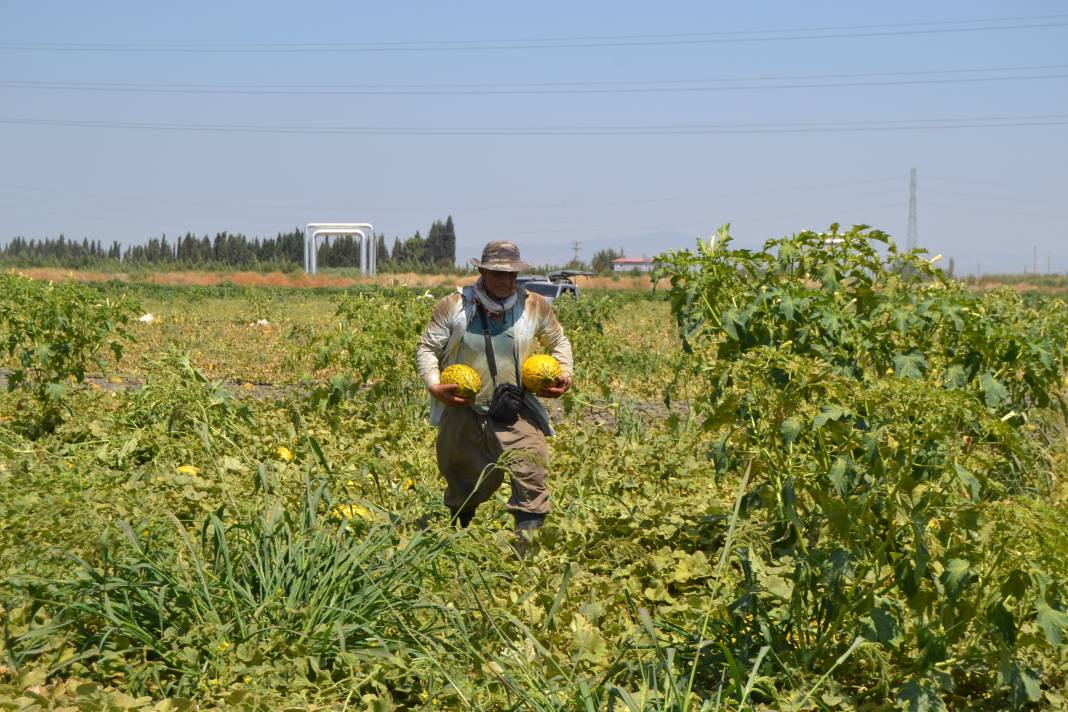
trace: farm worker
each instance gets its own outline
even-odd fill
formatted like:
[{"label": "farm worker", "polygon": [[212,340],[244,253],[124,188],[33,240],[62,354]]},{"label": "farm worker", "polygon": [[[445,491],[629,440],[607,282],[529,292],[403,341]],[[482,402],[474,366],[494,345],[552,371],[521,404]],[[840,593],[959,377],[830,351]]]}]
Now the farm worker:
[{"label": "farm worker", "polygon": [[[547,483],[548,447],[545,437],[553,434],[546,410],[531,391],[515,389],[521,380],[518,366],[541,345],[560,363],[561,376],[537,396],[560,398],[571,386],[573,369],[572,348],[550,304],[541,296],[517,286],[517,274],[530,266],[521,260],[518,246],[508,241],[492,241],[485,246],[481,258],[470,261],[480,271],[478,281],[438,301],[416,349],[417,368],[431,395],[430,422],[439,428],[436,444],[437,465],[447,483],[443,498],[454,522],[466,528],[479,505],[489,499],[502,483],[506,469],[510,476],[511,494],[506,507],[514,517],[516,532],[524,536],[542,526],[550,508]],[[473,399],[458,397],[456,383],[440,383],[440,372],[452,364],[468,364],[478,372],[482,387]],[[494,396],[494,381],[503,389],[511,389],[513,407],[518,404],[518,417],[511,423],[501,420]],[[496,379],[492,377],[490,362],[496,366]],[[487,343],[492,351],[492,358],[487,358]],[[481,312],[486,316],[484,332]]]}]

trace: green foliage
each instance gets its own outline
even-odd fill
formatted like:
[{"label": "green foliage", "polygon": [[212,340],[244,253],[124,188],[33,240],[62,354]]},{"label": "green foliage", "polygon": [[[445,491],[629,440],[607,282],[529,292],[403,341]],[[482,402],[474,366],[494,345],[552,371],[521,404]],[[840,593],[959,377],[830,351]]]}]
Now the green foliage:
[{"label": "green foliage", "polygon": [[396,343],[414,344],[424,328],[437,297],[428,292],[420,296],[408,289],[394,288],[370,291],[358,291],[343,297],[338,301],[333,328],[316,341],[316,369],[338,367],[342,372],[313,389],[313,403],[318,406],[335,406],[343,399],[368,389],[372,397],[406,397],[407,390],[416,379],[413,358],[398,357]]},{"label": "green foliage", "polygon": [[137,307],[125,294],[113,300],[94,289],[73,283],[41,283],[8,271],[0,279],[0,344],[12,367],[6,383],[9,391],[20,390],[32,398],[33,406],[27,412],[29,427],[36,431],[50,431],[61,421],[71,383],[83,383],[88,368],[94,365],[104,371],[103,349],[107,348],[117,362],[123,354],[123,339],[128,336],[127,323]]},{"label": "green foliage", "polygon": [[[694,406],[720,444],[715,453],[717,473],[751,467],[754,477],[742,511],[761,533],[733,554],[753,582],[727,618],[733,635],[750,639],[749,657],[759,645],[771,645],[784,675],[825,670],[858,635],[882,647],[895,673],[884,682],[909,709],[942,709],[942,695],[952,692],[953,661],[965,660],[982,675],[1000,675],[1010,706],[1036,700],[1037,673],[1015,661],[1039,658],[1061,642],[1063,589],[1048,590],[1045,572],[1033,562],[1006,556],[992,541],[984,503],[1011,495],[1045,490],[1049,441],[1028,422],[1044,417],[1039,408],[1064,406],[1055,396],[1068,364],[1064,310],[1030,310],[1010,293],[973,294],[948,281],[918,252],[903,254],[883,234],[860,225],[842,233],[833,225],[828,233],[806,233],[766,243],[760,252],[732,249],[726,228],[711,242],[668,257],[672,304],[682,335],[708,390]],[[1025,633],[1035,622],[1046,631],[1045,641]]]},{"label": "green foliage", "polygon": [[[27,630],[7,642],[16,665],[26,656],[51,652],[52,671],[98,663],[123,676],[126,689],[133,694],[187,696],[216,685],[252,675],[285,659],[293,672],[320,681],[370,665],[383,656],[410,661],[429,645],[425,638],[434,635],[444,612],[420,601],[422,586],[443,583],[434,563],[448,551],[448,540],[422,535],[402,538],[389,523],[370,523],[333,502],[324,488],[309,488],[300,510],[289,512],[266,500],[261,514],[237,522],[223,508],[207,517],[195,539],[174,519],[174,536],[137,531],[120,521],[117,540],[109,529],[101,539],[101,561],[97,566],[76,558],[77,575],[67,579],[22,582],[37,601],[62,601],[23,613]],[[42,613],[48,620],[42,626],[31,623]]]},{"label": "green foliage", "polygon": [[[806,235],[798,248],[810,277],[776,266],[779,254],[677,255],[676,287],[667,294],[586,292],[554,304],[576,352],[576,385],[552,411],[552,514],[521,560],[515,555],[504,487],[465,531],[448,526],[422,385],[411,352],[442,290],[260,290],[107,285],[105,294],[132,290],[160,320],[135,329],[118,378],[67,393],[68,418],[36,439],[0,426],[0,708],[105,709],[560,709],[637,711],[1064,708],[1068,513],[1063,506],[1064,424],[1056,395],[1063,388],[1064,308],[1049,296],[965,293],[931,273],[922,257],[875,251]],[[0,393],[0,424],[22,417],[24,392]],[[815,255],[834,250],[834,279]],[[941,324],[959,300],[959,327]],[[675,332],[670,296],[689,351]],[[715,316],[735,310],[728,327]],[[792,299],[761,296],[774,288]],[[261,313],[270,326],[248,326]]]}]

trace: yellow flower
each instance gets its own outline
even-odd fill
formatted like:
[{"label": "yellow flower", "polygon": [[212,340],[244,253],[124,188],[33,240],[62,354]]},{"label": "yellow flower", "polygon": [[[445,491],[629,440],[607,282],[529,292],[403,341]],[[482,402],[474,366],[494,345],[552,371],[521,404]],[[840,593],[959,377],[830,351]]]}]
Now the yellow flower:
[{"label": "yellow flower", "polygon": [[199,474],[200,469],[194,466],[190,465],[181,465],[176,468],[177,473],[191,476]]},{"label": "yellow flower", "polygon": [[411,478],[406,478],[402,484],[402,489],[408,491],[406,490],[411,490],[415,488],[415,481]]},{"label": "yellow flower", "polygon": [[294,455],[292,451],[287,447],[283,445],[279,445],[276,449],[276,454],[279,459],[288,462],[292,462],[294,459]]},{"label": "yellow flower", "polygon": [[372,512],[366,507],[362,505],[354,503],[337,505],[331,512],[331,516],[337,518],[346,519],[361,518],[370,522],[374,518]]},{"label": "yellow flower", "polygon": [[224,640],[218,644],[217,648],[220,653],[224,653],[232,647],[231,642]]}]

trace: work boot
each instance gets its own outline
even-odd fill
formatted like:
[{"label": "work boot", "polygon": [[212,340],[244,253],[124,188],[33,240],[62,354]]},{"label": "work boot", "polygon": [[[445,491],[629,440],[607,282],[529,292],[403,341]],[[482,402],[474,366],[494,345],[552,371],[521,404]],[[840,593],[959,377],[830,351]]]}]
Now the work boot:
[{"label": "work boot", "polygon": [[522,512],[515,512],[513,515],[515,519],[515,532],[516,536],[513,546],[519,558],[524,559],[532,543],[536,530],[544,526],[545,518],[545,514],[537,514]]},{"label": "work boot", "polygon": [[453,525],[462,528],[467,528],[470,524],[475,514],[475,510],[464,510],[457,508],[450,507],[450,520]]},{"label": "work boot", "polygon": [[545,524],[545,515],[525,512],[514,512],[513,514],[515,521],[515,529],[517,532],[530,531],[540,528]]}]

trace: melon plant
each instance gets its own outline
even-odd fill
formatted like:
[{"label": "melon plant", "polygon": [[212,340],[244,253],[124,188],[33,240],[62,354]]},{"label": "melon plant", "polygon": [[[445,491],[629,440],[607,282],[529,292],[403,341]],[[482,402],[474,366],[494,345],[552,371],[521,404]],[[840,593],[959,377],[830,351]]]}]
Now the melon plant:
[{"label": "melon plant", "polygon": [[[1065,590],[1050,583],[1052,571],[1028,559],[1006,556],[993,539],[995,502],[1050,494],[1050,451],[1064,422],[1057,387],[1068,366],[1064,310],[1026,310],[1017,295],[972,293],[946,277],[922,251],[899,252],[886,235],[861,225],[840,233],[836,224],[826,233],[807,232],[766,243],[761,251],[733,249],[725,228],[712,242],[664,257],[673,307],[690,360],[686,373],[704,383],[704,394],[690,404],[714,444],[710,451],[716,475],[747,472],[748,484],[739,510],[751,529],[736,551],[724,551],[747,576],[747,591],[718,623],[738,644],[730,654],[743,668],[758,663],[764,645],[776,652],[762,674],[820,674],[855,654],[858,645],[887,664],[874,684],[858,660],[835,678],[864,703],[891,698],[912,709],[938,709],[974,680],[993,680],[991,707],[1016,708],[1040,701],[1042,684],[1054,690],[1062,682],[1054,672],[1044,677],[1042,661],[1063,653]],[[695,648],[695,675],[712,683],[728,662],[725,656]]]},{"label": "melon plant", "polygon": [[107,370],[106,353],[116,362],[120,361],[128,334],[127,325],[136,309],[134,301],[124,294],[112,299],[94,288],[75,283],[40,282],[12,272],[0,276],[0,350],[11,370],[6,380],[8,391],[20,391],[29,397],[19,422],[29,433],[38,435],[55,429],[68,411],[65,403],[72,385],[84,382],[87,372],[95,368],[102,372]]}]

